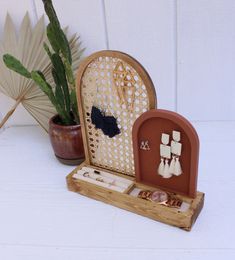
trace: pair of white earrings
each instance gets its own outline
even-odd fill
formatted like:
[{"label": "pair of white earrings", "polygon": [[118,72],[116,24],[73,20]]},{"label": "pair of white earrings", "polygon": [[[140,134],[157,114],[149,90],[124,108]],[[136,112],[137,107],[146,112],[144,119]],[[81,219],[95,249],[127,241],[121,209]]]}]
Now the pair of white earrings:
[{"label": "pair of white earrings", "polygon": [[[158,174],[162,176],[164,178],[169,178],[173,176],[173,175],[178,176],[182,174],[182,170],[179,158],[181,155],[182,145],[183,144],[179,143],[180,139],[180,132],[176,131],[173,131],[172,136],[173,140],[171,140],[171,144],[169,145],[168,146],[170,137],[168,134],[163,133],[161,139],[162,144],[160,144],[160,151],[161,161],[158,168]],[[169,162],[170,158],[171,160],[170,165]]]}]

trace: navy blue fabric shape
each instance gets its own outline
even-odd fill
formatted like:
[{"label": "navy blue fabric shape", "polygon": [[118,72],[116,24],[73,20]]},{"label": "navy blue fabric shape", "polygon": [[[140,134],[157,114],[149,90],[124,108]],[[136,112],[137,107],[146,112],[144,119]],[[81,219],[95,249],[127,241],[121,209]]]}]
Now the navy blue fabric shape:
[{"label": "navy blue fabric shape", "polygon": [[111,116],[107,116],[96,107],[94,106],[92,106],[91,117],[92,124],[94,124],[97,129],[101,129],[103,133],[111,138],[119,134],[120,134],[120,130],[117,125],[117,121],[115,117]]}]

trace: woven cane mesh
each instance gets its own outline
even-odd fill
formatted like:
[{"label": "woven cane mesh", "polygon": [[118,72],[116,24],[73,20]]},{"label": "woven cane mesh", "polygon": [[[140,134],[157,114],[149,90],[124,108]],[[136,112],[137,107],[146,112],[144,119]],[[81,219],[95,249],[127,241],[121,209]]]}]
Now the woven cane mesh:
[{"label": "woven cane mesh", "polygon": [[[130,175],[134,175],[134,167],[132,141],[132,127],[135,120],[144,112],[150,109],[148,94],[143,81],[134,68],[122,60],[117,58],[103,56],[93,60],[86,68],[81,79],[81,84],[82,108],[87,139],[88,149],[91,164],[114,171]],[[117,120],[121,133],[112,138],[105,136],[101,130],[96,128],[91,122],[91,110],[93,105],[104,111],[106,115],[113,115]]]}]

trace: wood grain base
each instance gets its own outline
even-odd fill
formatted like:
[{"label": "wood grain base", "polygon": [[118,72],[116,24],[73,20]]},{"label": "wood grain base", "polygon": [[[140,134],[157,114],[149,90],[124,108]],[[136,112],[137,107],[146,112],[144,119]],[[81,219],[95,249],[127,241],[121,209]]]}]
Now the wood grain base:
[{"label": "wood grain base", "polygon": [[[98,200],[132,212],[152,219],[161,222],[174,226],[178,227],[187,231],[190,231],[200,212],[203,206],[204,202],[204,193],[198,191],[195,199],[191,199],[183,196],[176,196],[184,201],[190,204],[190,208],[185,212],[181,212],[174,208],[164,207],[166,206],[159,205],[153,202],[144,200],[127,194],[109,190],[105,188],[80,180],[74,179],[72,176],[76,171],[84,166],[84,164],[78,166],[74,171],[67,176],[67,185],[69,190],[75,192],[79,193],[90,198]],[[135,187],[142,189],[154,190],[155,188],[135,182]],[[131,179],[131,176],[126,178]],[[124,178],[126,176],[120,175]]]}]

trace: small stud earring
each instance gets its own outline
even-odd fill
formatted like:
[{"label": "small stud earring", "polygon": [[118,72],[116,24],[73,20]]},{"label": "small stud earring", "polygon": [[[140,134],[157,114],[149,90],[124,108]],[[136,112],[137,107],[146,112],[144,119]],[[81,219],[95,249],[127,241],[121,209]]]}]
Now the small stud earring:
[{"label": "small stud earring", "polygon": [[148,140],[144,141],[141,141],[140,148],[142,150],[149,151],[150,150],[150,146],[149,145]]}]

